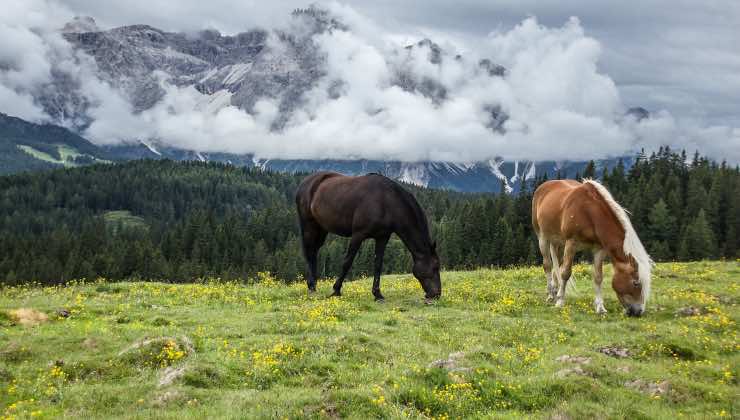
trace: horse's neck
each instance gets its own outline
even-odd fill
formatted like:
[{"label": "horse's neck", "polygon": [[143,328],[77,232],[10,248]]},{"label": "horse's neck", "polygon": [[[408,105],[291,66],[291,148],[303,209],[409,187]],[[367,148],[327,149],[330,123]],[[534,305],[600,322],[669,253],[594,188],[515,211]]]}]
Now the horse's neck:
[{"label": "horse's neck", "polygon": [[411,253],[414,259],[419,258],[417,257],[428,255],[431,249],[431,243],[430,238],[426,237],[429,235],[424,235],[424,229],[417,227],[412,228],[408,226],[404,226],[396,231],[396,233]]},{"label": "horse's neck", "polygon": [[626,256],[624,253],[624,239],[625,235],[624,228],[617,222],[610,217],[608,218],[600,218],[595,224],[595,230],[602,249],[604,249],[610,257],[613,262],[626,262],[627,260]]}]

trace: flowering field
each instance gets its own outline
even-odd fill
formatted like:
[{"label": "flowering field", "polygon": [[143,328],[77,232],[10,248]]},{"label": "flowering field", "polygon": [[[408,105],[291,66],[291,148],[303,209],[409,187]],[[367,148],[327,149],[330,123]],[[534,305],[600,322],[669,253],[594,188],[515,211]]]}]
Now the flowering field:
[{"label": "flowering field", "polygon": [[424,305],[420,284],[409,275],[383,277],[384,304],[373,302],[368,278],[345,284],[344,297],[327,299],[332,283],[320,282],[318,295],[307,296],[304,284],[286,286],[266,274],[248,284],[210,282],[186,285],[155,283],[76,283],[61,287],[13,287],[0,290],[0,418],[54,417],[101,418],[338,418],[342,417],[479,418],[610,418],[737,417],[740,413],[738,399],[740,268],[739,262],[661,263],[655,269],[654,294],[644,318],[625,318],[612,291],[605,289],[607,315],[599,316],[593,311],[590,266],[575,266],[576,290],[571,290],[565,309],[558,309],[545,303],[545,279],[540,267],[443,273],[443,298],[435,305]]}]

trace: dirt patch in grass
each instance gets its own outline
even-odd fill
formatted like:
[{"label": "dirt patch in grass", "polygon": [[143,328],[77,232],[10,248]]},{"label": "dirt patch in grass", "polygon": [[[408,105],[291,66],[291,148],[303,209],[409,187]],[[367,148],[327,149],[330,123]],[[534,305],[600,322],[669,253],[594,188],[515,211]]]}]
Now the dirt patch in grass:
[{"label": "dirt patch in grass", "polygon": [[49,319],[48,315],[43,312],[30,308],[19,308],[7,312],[8,316],[13,323],[28,327],[36,326],[48,321]]}]

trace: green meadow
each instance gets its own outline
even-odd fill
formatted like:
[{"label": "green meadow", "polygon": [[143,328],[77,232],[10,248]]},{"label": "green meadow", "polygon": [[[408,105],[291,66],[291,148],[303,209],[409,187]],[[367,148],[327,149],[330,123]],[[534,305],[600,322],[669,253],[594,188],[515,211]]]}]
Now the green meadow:
[{"label": "green meadow", "polygon": [[[740,416],[738,397],[740,262],[659,263],[655,269],[653,292],[645,317],[637,319],[624,316],[612,290],[605,288],[606,316],[594,313],[590,265],[577,265],[574,270],[576,288],[569,291],[566,308],[558,309],[545,302],[545,277],[540,267],[443,273],[443,297],[437,304],[425,305],[419,283],[409,275],[383,276],[384,303],[373,302],[370,278],[346,283],[342,298],[329,298],[331,281],[320,282],[318,294],[307,295],[305,284],[287,285],[266,273],[242,283],[212,281],[190,284],[139,282],[74,282],[58,287],[25,286],[0,288],[0,417],[5,418],[435,418],[719,418]],[[605,281],[610,281],[611,268],[606,266]]]}]

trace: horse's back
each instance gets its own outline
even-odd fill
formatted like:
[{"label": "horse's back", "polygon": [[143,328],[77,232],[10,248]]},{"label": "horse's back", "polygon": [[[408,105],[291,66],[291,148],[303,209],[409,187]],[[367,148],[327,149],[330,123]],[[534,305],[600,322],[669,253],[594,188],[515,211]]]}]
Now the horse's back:
[{"label": "horse's back", "polygon": [[329,171],[321,171],[312,174],[303,179],[299,185],[295,196],[297,208],[300,217],[303,218],[310,215],[310,205],[314,195],[320,184],[328,178],[339,177],[344,177],[341,174]]},{"label": "horse's back", "polygon": [[564,201],[571,191],[583,184],[573,180],[551,180],[545,182],[538,187],[533,195],[532,206],[532,221],[536,231],[539,230],[542,224],[546,224],[547,220],[558,217]]},{"label": "horse's back", "polygon": [[594,206],[595,196],[591,186],[574,180],[554,180],[543,183],[534,193],[532,208],[532,221],[535,232],[539,235],[564,240],[574,236],[585,237],[591,237],[592,225],[590,207]]},{"label": "horse's back", "polygon": [[381,225],[387,228],[393,223],[393,218],[389,212],[387,204],[394,201],[393,197],[398,195],[392,180],[377,174],[371,174],[360,176],[347,176],[331,172],[319,172],[308,177],[302,182],[296,195],[296,201],[301,219],[318,223],[325,230],[344,236],[349,236],[358,225]]}]

